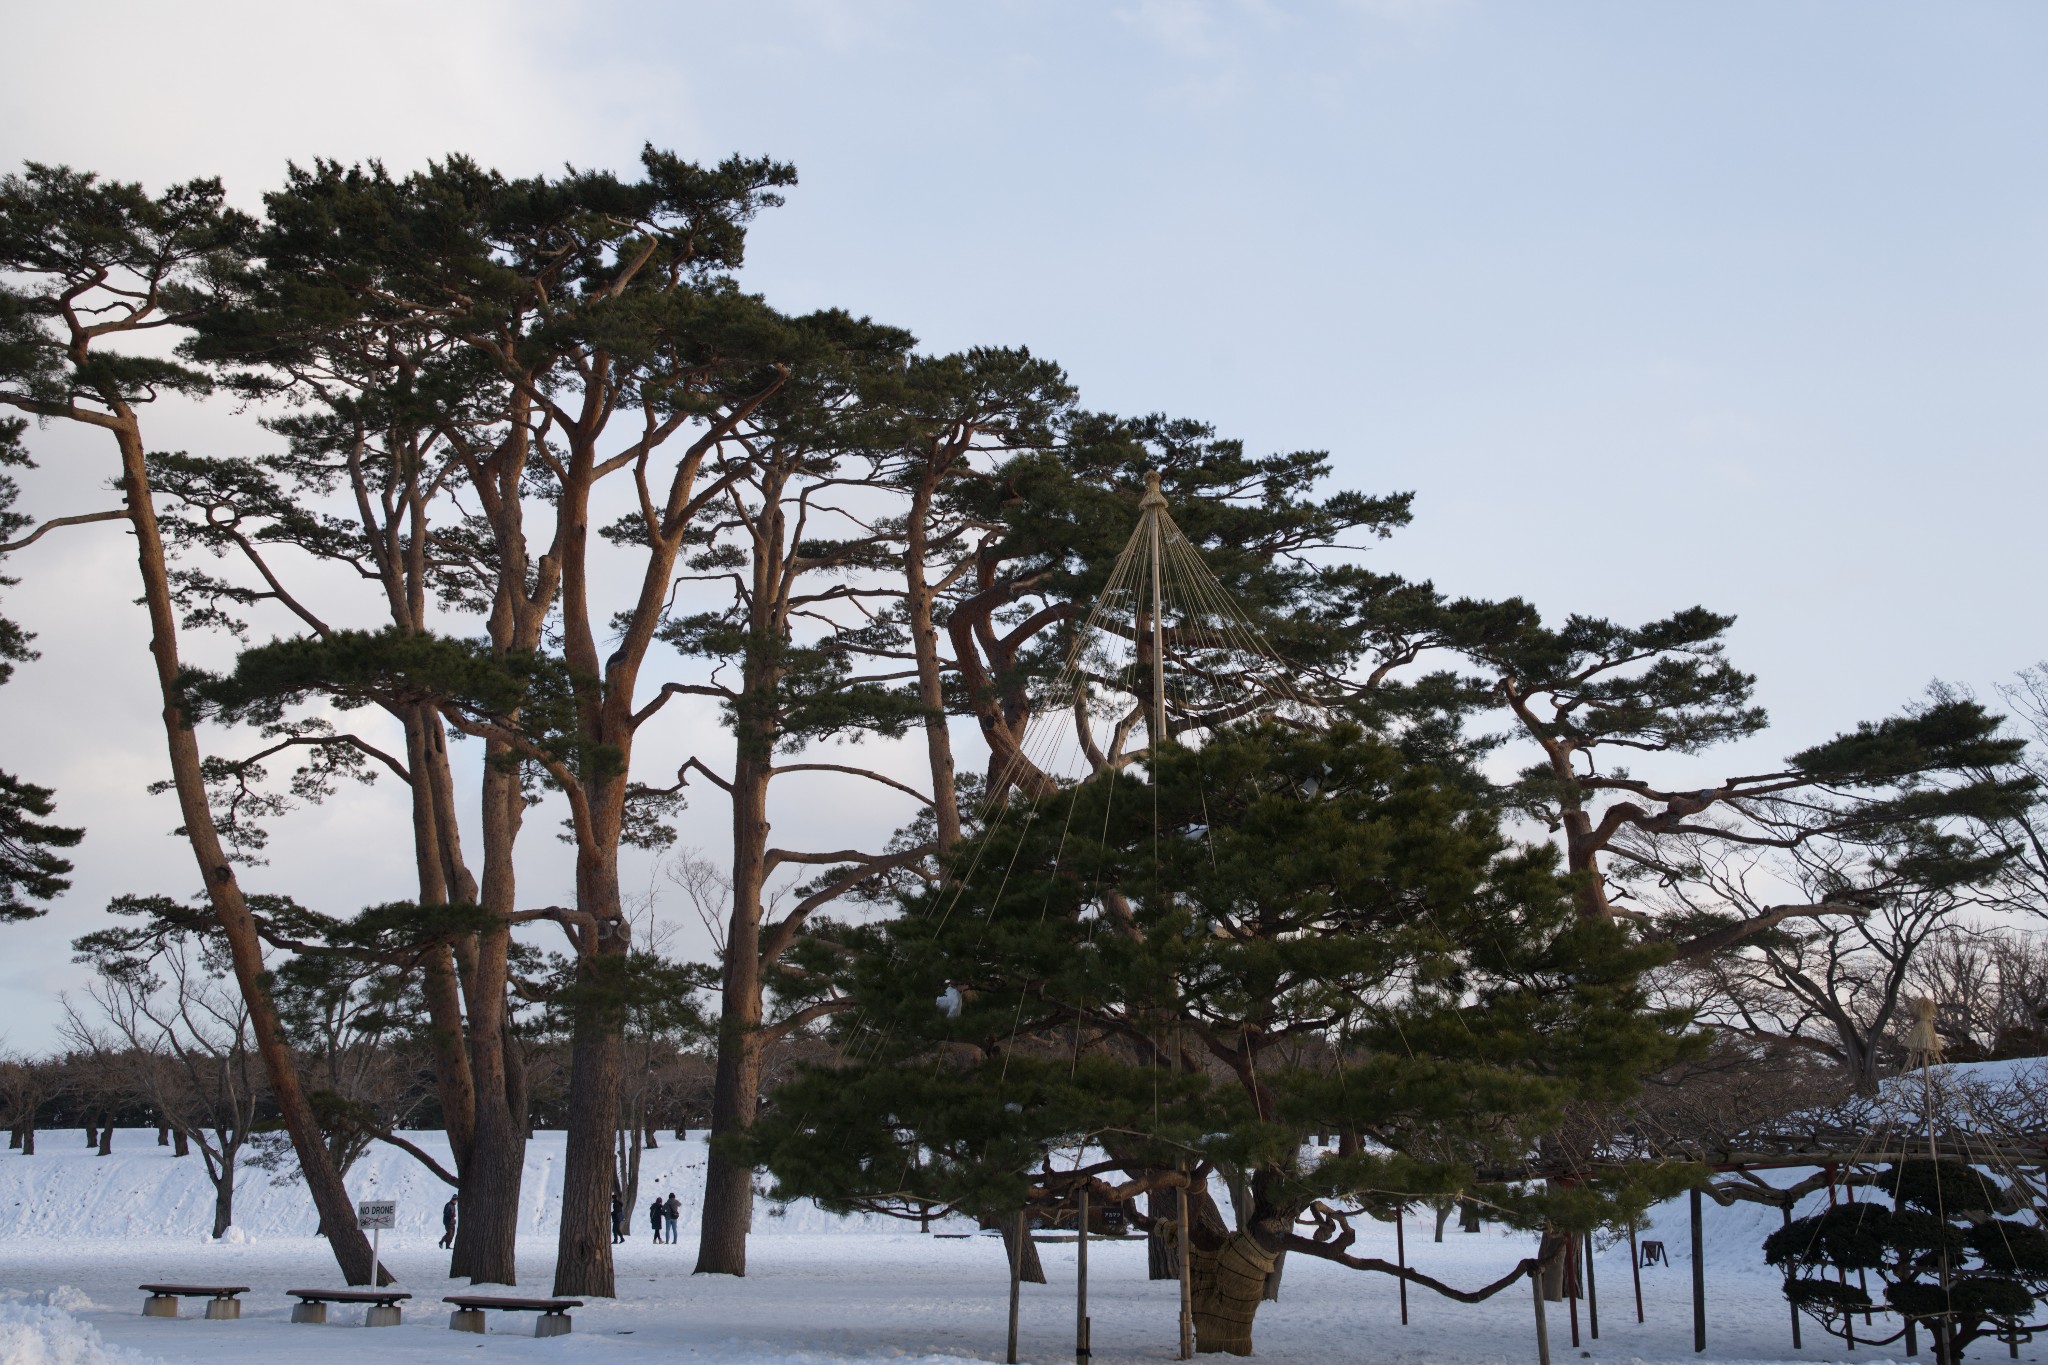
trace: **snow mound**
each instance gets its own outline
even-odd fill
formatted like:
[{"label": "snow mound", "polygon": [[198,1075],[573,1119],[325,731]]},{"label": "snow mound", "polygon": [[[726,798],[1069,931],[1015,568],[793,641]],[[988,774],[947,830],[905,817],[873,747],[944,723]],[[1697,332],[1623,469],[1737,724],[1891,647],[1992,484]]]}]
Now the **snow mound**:
[{"label": "snow mound", "polygon": [[34,1290],[9,1289],[0,1292],[0,1304],[21,1304],[52,1307],[71,1313],[94,1310],[101,1307],[83,1291],[68,1285],[60,1285],[50,1290]]},{"label": "snow mound", "polygon": [[0,1302],[0,1365],[156,1365],[153,1359],[127,1349],[105,1345],[96,1329],[79,1321],[56,1302],[60,1300],[91,1302],[76,1290],[62,1287],[41,1296],[50,1302],[14,1301]]}]

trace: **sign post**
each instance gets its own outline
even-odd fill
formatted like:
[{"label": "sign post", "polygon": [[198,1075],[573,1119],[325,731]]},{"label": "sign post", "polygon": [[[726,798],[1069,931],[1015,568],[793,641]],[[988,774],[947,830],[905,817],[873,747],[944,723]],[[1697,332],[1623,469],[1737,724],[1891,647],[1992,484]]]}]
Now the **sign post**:
[{"label": "sign post", "polygon": [[396,1215],[396,1200],[361,1200],[358,1205],[358,1219],[360,1227],[373,1231],[373,1263],[372,1288],[377,1287],[377,1276],[381,1269],[380,1250],[381,1230],[395,1227]]}]

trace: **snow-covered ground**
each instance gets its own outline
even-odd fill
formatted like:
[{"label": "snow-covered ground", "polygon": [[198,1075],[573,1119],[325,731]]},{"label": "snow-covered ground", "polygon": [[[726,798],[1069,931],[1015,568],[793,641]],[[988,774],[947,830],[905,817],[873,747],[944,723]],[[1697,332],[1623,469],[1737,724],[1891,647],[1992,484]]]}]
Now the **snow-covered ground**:
[{"label": "snow-covered ground", "polygon": [[[358,1311],[334,1310],[329,1326],[291,1325],[286,1288],[340,1284],[303,1190],[249,1170],[238,1193],[235,1235],[210,1241],[211,1192],[196,1156],[174,1161],[147,1130],[118,1130],[111,1156],[94,1156],[77,1130],[39,1132],[36,1157],[0,1153],[0,1365],[145,1365],[149,1359],[247,1365],[284,1359],[339,1365],[498,1359],[793,1362],[1003,1359],[1007,1281],[998,1239],[928,1237],[889,1219],[835,1219],[808,1205],[760,1205],[746,1279],[691,1275],[703,1142],[667,1142],[644,1157],[641,1202],[676,1189],[686,1210],[678,1246],[654,1246],[642,1215],[618,1257],[618,1298],[578,1310],[572,1336],[536,1341],[528,1314],[505,1317],[485,1338],[449,1332],[440,1296],[470,1289],[444,1277],[446,1255],[435,1248],[445,1188],[402,1152],[378,1150],[349,1174],[354,1195],[398,1199],[399,1228],[383,1237],[383,1259],[415,1297],[404,1326],[363,1335]],[[1635,1323],[1626,1243],[1597,1257],[1602,1336],[1572,1349],[1562,1304],[1549,1310],[1554,1361],[1839,1361],[1842,1348],[1808,1326],[1805,1352],[1791,1351],[1787,1310],[1758,1247],[1780,1215],[1757,1205],[1707,1205],[1709,1352],[1691,1352],[1688,1241],[1683,1204],[1667,1206],[1644,1236],[1665,1240],[1673,1264],[1642,1272],[1646,1323]],[[1344,1365],[1360,1362],[1534,1363],[1532,1297],[1520,1286],[1473,1307],[1411,1289],[1409,1326],[1400,1326],[1394,1282],[1298,1257],[1288,1262],[1282,1298],[1258,1314],[1258,1354],[1268,1360]],[[1104,1364],[1173,1358],[1177,1286],[1145,1279],[1142,1242],[1091,1244],[1090,1304],[1095,1350]],[[560,1185],[561,1134],[540,1133],[530,1147],[521,1223],[520,1291],[549,1292]],[[1069,1243],[1042,1248],[1050,1284],[1024,1287],[1020,1358],[1038,1363],[1072,1359],[1076,1249]],[[1414,1218],[1407,1229],[1411,1263],[1461,1286],[1489,1281],[1527,1251],[1528,1238],[1489,1231],[1431,1243],[1428,1222]],[[241,1321],[174,1320],[143,1319],[138,1284],[155,1279],[250,1284]],[[1359,1252],[1393,1257],[1391,1226],[1363,1233]],[[1893,1347],[1857,1350],[1856,1360],[1899,1359]],[[2048,1353],[2023,1345],[2022,1361]]]}]

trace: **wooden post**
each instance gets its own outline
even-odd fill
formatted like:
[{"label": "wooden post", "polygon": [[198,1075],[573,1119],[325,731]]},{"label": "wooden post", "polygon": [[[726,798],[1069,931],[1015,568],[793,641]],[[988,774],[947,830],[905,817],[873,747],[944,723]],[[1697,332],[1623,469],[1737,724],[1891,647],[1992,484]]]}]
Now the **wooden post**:
[{"label": "wooden post", "polygon": [[1914,1320],[1909,1317],[1905,1319],[1904,1336],[1906,1352],[1909,1357],[1916,1357],[1918,1352],[1917,1328]]},{"label": "wooden post", "polygon": [[1020,1209],[1016,1219],[1016,1234],[1013,1243],[1009,1303],[1007,1351],[1006,1357],[1007,1365],[1017,1365],[1023,1248],[1028,1234],[1027,1211]]},{"label": "wooden post", "polygon": [[1550,1365],[1550,1356],[1542,1279],[1541,1261],[1530,1272],[1534,1307],[1539,1365]]},{"label": "wooden post", "polygon": [[[1397,1264],[1404,1273],[1406,1269],[1405,1254],[1405,1205],[1397,1207],[1396,1231],[1397,1235]],[[1409,1322],[1408,1302],[1405,1273],[1397,1277],[1401,1323],[1406,1326]]]},{"label": "wooden post", "polygon": [[1707,1341],[1704,1290],[1704,1261],[1702,1199],[1700,1189],[1696,1186],[1691,1189],[1689,1202],[1691,1231],[1694,1349],[1696,1353],[1704,1353]]},{"label": "wooden post", "polygon": [[[1800,1311],[1797,1302],[1791,1302],[1788,1293],[1788,1302],[1790,1310],[1792,1343],[1795,1349],[1803,1349],[1801,1337]],[[1790,1202],[1788,1202],[1781,1205],[1782,1224],[1788,1227],[1792,1219]],[[1791,1278],[1788,1274],[1787,1281],[1788,1290],[1791,1283]]]},{"label": "wooden post", "polygon": [[1591,1339],[1597,1341],[1599,1333],[1595,1272],[1593,1262],[1595,1248],[1593,1234],[1589,1231],[1584,1238],[1585,1283],[1590,1335]]},{"label": "wooden post", "polygon": [[1640,1259],[1638,1249],[1636,1224],[1631,1220],[1628,1227],[1631,1267],[1636,1311],[1639,1325],[1645,1321],[1640,1278]]},{"label": "wooden post", "polygon": [[1187,1189],[1184,1185],[1177,1190],[1179,1259],[1180,1305],[1178,1360],[1191,1360],[1194,1352],[1192,1320],[1190,1212],[1191,1206]]},{"label": "wooden post", "polygon": [[1084,1185],[1078,1194],[1077,1261],[1077,1274],[1076,1365],[1089,1365],[1091,1354],[1087,1296],[1088,1286],[1089,1189]]}]

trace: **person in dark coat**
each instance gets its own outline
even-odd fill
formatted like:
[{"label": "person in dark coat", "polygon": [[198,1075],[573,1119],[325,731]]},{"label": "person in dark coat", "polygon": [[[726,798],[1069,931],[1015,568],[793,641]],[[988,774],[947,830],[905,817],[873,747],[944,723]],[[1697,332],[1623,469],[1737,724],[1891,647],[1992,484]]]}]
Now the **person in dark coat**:
[{"label": "person in dark coat", "polygon": [[627,1222],[623,1203],[619,1194],[616,1190],[612,1193],[610,1210],[612,1230],[612,1243],[616,1245],[625,1241]]},{"label": "person in dark coat", "polygon": [[458,1197],[452,1194],[442,1209],[444,1232],[438,1245],[444,1249],[452,1248],[457,1226],[458,1206]]},{"label": "person in dark coat", "polygon": [[653,1235],[653,1239],[657,1244],[663,1241],[664,1205],[660,1198],[656,1197],[649,1206],[649,1214]]},{"label": "person in dark coat", "polygon": [[665,1202],[664,1209],[668,1243],[676,1244],[680,1211],[680,1202],[676,1193],[672,1191]]}]

